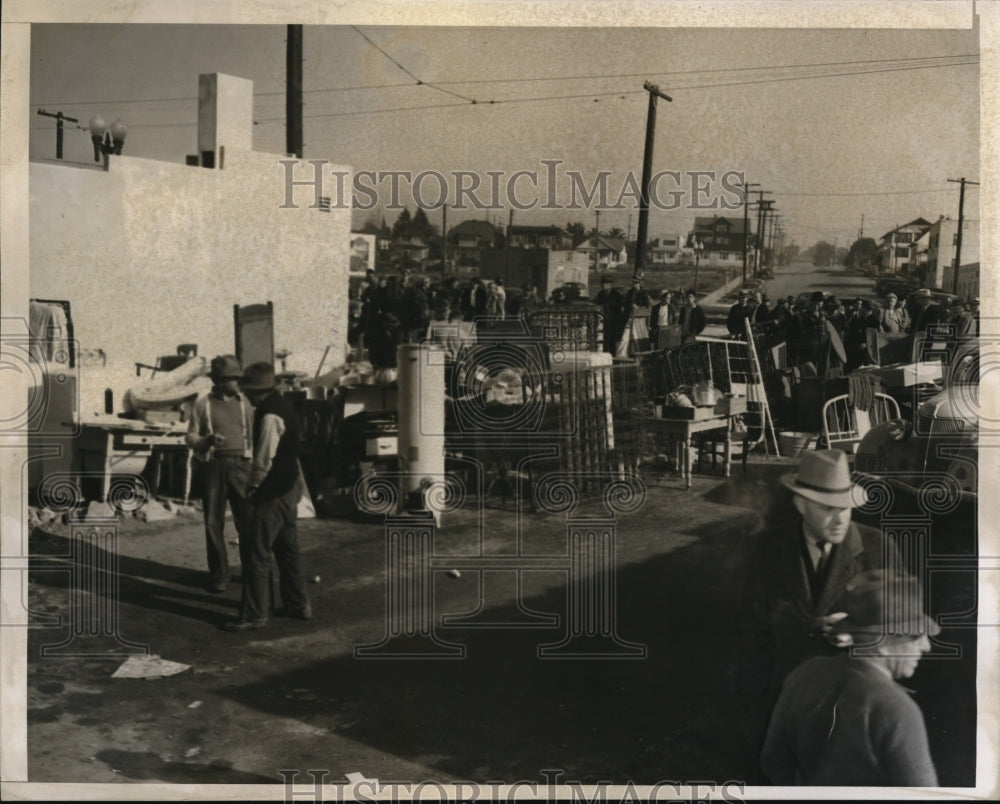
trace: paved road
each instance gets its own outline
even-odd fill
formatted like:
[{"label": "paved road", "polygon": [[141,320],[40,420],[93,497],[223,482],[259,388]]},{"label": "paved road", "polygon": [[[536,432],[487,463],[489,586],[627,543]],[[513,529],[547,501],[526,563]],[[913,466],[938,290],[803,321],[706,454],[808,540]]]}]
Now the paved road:
[{"label": "paved road", "polygon": [[[846,298],[876,298],[872,277],[836,266],[818,267],[803,261],[780,267],[776,270],[774,278],[764,283],[764,290],[770,300],[789,295],[796,296],[801,293],[819,290]],[[726,337],[725,320],[729,309],[735,300],[735,289],[731,294],[721,299],[716,303],[703,305],[709,322],[704,334],[713,337]]]}]

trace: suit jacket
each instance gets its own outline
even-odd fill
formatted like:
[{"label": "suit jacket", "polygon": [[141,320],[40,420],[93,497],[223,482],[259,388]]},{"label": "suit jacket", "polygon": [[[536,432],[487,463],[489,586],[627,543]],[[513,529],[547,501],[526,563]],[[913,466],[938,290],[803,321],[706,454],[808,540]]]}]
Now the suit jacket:
[{"label": "suit jacket", "polygon": [[740,628],[741,653],[738,671],[738,692],[775,698],[785,677],[796,665],[813,656],[834,654],[836,650],[821,635],[819,618],[840,611],[839,604],[849,582],[860,573],[886,566],[899,566],[895,544],[876,529],[852,523],[843,542],[832,549],[821,590],[814,599],[802,546],[802,519],[797,517],[793,522],[759,532],[746,560],[740,615],[744,619]]}]

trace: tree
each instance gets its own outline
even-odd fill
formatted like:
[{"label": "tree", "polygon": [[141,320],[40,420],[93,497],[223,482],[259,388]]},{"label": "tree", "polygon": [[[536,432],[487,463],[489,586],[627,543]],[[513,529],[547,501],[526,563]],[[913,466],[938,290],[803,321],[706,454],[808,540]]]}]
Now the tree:
[{"label": "tree", "polygon": [[782,252],[782,259],[785,264],[790,263],[798,257],[800,253],[800,247],[795,244],[790,244],[785,246]]},{"label": "tree", "polygon": [[812,250],[813,254],[813,264],[817,266],[827,266],[831,265],[834,259],[836,250],[833,244],[821,240],[815,244]]},{"label": "tree", "polygon": [[566,231],[572,236],[574,248],[586,239],[587,236],[584,224],[579,222],[570,222],[565,227]]},{"label": "tree", "polygon": [[620,227],[616,227],[609,230],[604,233],[604,237],[612,239],[622,239],[627,235]]},{"label": "tree", "polygon": [[428,241],[434,238],[437,234],[437,227],[430,222],[423,208],[418,207],[412,219],[411,230],[420,235],[424,240]]},{"label": "tree", "polygon": [[873,266],[875,256],[878,250],[877,242],[871,238],[863,238],[855,241],[850,247],[846,256],[843,264],[848,267],[857,268],[869,268]]},{"label": "tree", "polygon": [[409,209],[404,207],[392,227],[391,233],[394,240],[410,227],[412,221]]}]

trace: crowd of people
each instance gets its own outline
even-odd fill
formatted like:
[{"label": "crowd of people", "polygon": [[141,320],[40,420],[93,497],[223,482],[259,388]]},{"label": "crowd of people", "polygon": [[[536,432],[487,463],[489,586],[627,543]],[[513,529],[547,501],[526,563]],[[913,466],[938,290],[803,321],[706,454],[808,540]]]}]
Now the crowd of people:
[{"label": "crowd of people", "polygon": [[778,298],[772,307],[767,297],[741,290],[737,302],[731,307],[727,317],[727,329],[733,338],[745,339],[748,321],[753,332],[762,334],[773,343],[787,342],[791,365],[810,364],[818,376],[826,376],[833,367],[848,373],[861,366],[879,362],[869,351],[868,331],[873,330],[895,338],[929,331],[929,327],[947,325],[959,337],[976,337],[979,331],[979,298],[949,303],[937,301],[929,290],[923,289],[902,304],[894,293],[888,293],[881,303],[859,297],[847,300],[817,291],[797,302],[793,296]]}]

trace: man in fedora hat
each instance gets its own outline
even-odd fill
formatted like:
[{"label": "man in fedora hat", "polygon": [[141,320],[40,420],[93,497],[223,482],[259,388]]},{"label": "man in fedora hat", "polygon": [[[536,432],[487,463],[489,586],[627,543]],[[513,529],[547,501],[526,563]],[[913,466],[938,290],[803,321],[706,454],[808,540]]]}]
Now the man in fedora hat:
[{"label": "man in fedora hat", "polygon": [[230,506],[239,540],[241,564],[246,567],[245,552],[249,547],[252,506],[247,496],[252,450],[253,411],[249,401],[238,389],[238,381],[244,372],[234,355],[221,355],[211,360],[210,373],[214,388],[195,399],[186,436],[186,442],[200,466],[200,477],[207,555],[210,577],[209,590],[214,593],[226,592],[231,579],[224,533],[226,504]]},{"label": "man in fedora hat", "polygon": [[917,579],[876,569],[858,576],[847,588],[841,600],[844,617],[836,624],[829,638],[842,647],[838,655],[810,659],[793,671],[785,682],[771,720],[761,758],[763,770],[773,783],[781,785],[838,785],[932,787],[938,783],[929,747],[923,716],[910,694],[895,681],[912,677],[923,653],[931,649],[929,637],[941,632],[935,621],[925,615]]},{"label": "man in fedora hat", "polygon": [[851,522],[853,508],[865,502],[865,491],[851,481],[846,454],[839,450],[805,451],[797,471],[783,476],[780,481],[791,491],[796,517],[759,533],[752,544],[744,571],[744,586],[741,612],[745,618],[741,628],[743,641],[738,673],[738,690],[769,712],[786,675],[805,659],[834,651],[824,637],[843,615],[840,601],[849,583],[861,573],[889,565],[898,560],[894,544],[878,530]]},{"label": "man in fedora hat", "polygon": [[748,292],[744,290],[740,290],[738,294],[738,299],[736,303],[732,305],[727,316],[727,330],[733,338],[745,338],[745,322],[752,312],[749,302],[750,297]]},{"label": "man in fedora hat", "polygon": [[602,309],[603,321],[604,351],[613,354],[623,328],[623,297],[613,286],[611,278],[605,275],[600,280],[601,289],[594,298],[593,303]]},{"label": "man in fedora hat", "polygon": [[279,573],[281,597],[287,614],[300,619],[310,619],[312,614],[299,554],[297,535],[297,507],[302,494],[302,481],[298,461],[299,426],[297,417],[291,404],[278,390],[273,366],[268,363],[254,363],[247,368],[242,380],[242,387],[254,405],[253,428],[253,456],[248,489],[253,503],[251,544],[243,570],[243,591],[239,620],[225,623],[222,627],[230,631],[246,631],[260,628],[267,624],[269,612],[271,557],[273,552]]},{"label": "man in fedora hat", "polygon": [[707,325],[707,317],[697,300],[697,296],[693,288],[685,290],[685,303],[679,312],[678,321],[680,325],[682,343],[688,343],[694,341],[700,335]]}]

